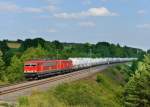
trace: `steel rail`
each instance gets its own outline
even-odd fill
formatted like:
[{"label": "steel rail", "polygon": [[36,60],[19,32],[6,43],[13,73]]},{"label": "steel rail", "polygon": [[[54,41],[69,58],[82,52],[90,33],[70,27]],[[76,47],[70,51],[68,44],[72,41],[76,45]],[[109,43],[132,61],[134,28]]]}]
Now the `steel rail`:
[{"label": "steel rail", "polygon": [[[56,76],[51,78],[49,78],[46,80],[44,80],[40,81],[40,80],[35,83],[32,83],[21,86],[16,87],[12,88],[14,87],[0,91],[0,95],[8,94],[11,93],[22,90],[30,88],[37,86],[39,86],[47,83],[56,81],[57,79],[57,81],[60,80],[66,79],[75,75],[84,74],[82,73],[89,72],[87,70],[89,69],[83,69],[85,70],[81,70],[79,71],[73,72],[63,75]],[[16,86],[15,84],[14,86]]]},{"label": "steel rail", "polygon": [[[107,66],[105,67],[110,66],[115,64],[104,64],[106,65],[97,66],[84,69],[76,71],[71,72],[61,75],[56,76],[42,80],[33,81],[31,81],[35,83],[28,82],[30,83],[29,84],[25,84],[21,86],[17,86],[22,84],[25,83],[29,83],[27,82],[25,82],[17,84],[13,85],[15,84],[5,87],[1,88],[0,92],[0,96],[3,95],[19,91],[34,87],[38,86],[52,82],[60,80],[67,79],[76,75],[84,74],[86,72],[90,72],[89,69],[93,69],[90,71],[95,71],[100,69],[98,68],[103,66]],[[116,62],[115,66],[117,64]],[[7,88],[9,89],[4,89]]]}]

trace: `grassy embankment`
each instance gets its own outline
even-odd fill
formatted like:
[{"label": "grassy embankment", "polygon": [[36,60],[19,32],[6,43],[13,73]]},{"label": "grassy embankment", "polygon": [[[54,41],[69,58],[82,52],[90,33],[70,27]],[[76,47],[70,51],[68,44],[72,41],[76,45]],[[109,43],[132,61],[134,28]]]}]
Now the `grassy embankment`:
[{"label": "grassy embankment", "polygon": [[70,83],[60,85],[53,89],[48,90],[50,91],[44,92],[40,92],[34,91],[32,95],[28,97],[23,97],[19,99],[19,107],[122,107],[122,93],[124,89],[124,84],[125,84],[128,77],[127,73],[125,71],[127,70],[125,65],[120,65],[116,67],[112,67],[98,74],[85,79]]}]

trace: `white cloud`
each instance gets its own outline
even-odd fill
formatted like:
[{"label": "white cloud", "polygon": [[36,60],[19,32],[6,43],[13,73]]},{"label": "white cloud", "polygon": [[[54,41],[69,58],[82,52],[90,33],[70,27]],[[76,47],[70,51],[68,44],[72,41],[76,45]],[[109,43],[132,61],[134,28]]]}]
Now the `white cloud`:
[{"label": "white cloud", "polygon": [[52,5],[50,5],[48,6],[36,8],[32,7],[28,7],[22,8],[22,12],[26,12],[35,13],[40,13],[45,12],[54,11],[55,9],[56,8]]},{"label": "white cloud", "polygon": [[63,12],[65,13],[61,13],[55,14],[53,15],[57,18],[70,19],[74,19],[78,18],[82,16],[80,13],[69,13]]},{"label": "white cloud", "polygon": [[82,3],[86,5],[90,5],[91,4],[91,0],[81,0]]},{"label": "white cloud", "polygon": [[136,12],[140,15],[145,15],[147,12],[144,10],[139,10]]},{"label": "white cloud", "polygon": [[136,26],[137,28],[146,29],[150,29],[150,24],[141,24]]},{"label": "white cloud", "polygon": [[50,5],[41,7],[22,7],[10,2],[0,2],[0,12],[14,12],[25,13],[23,12],[32,13],[39,13],[53,11],[55,10],[55,6],[54,5]]},{"label": "white cloud", "polygon": [[37,30],[31,29],[33,30],[29,30],[29,33],[33,34],[37,34],[39,32]]},{"label": "white cloud", "polygon": [[48,33],[52,33],[59,32],[57,30],[53,28],[49,28],[47,31]]},{"label": "white cloud", "polygon": [[35,34],[46,33],[44,32],[49,33],[54,33],[59,31],[54,28],[48,28],[46,29],[31,29],[23,32],[25,32],[26,33]]},{"label": "white cloud", "polygon": [[95,27],[97,25],[93,22],[89,21],[85,22],[80,22],[79,25],[83,27]]},{"label": "white cloud", "polygon": [[47,33],[53,33],[58,32],[58,30],[54,28],[48,28],[44,29],[31,29],[25,32],[31,33],[29,34],[34,34]]},{"label": "white cloud", "polygon": [[41,0],[39,1],[44,1],[50,4],[59,4],[63,1],[61,0]]},{"label": "white cloud", "polygon": [[43,9],[39,8],[34,8],[30,7],[28,8],[22,8],[22,12],[37,13],[42,13],[43,11]]},{"label": "white cloud", "polygon": [[102,7],[98,8],[90,8],[87,12],[86,14],[90,16],[113,16],[118,14],[116,13],[114,13],[110,11],[106,8],[105,7]]},{"label": "white cloud", "polygon": [[116,16],[119,14],[110,11],[106,8],[104,7],[100,7],[98,8],[91,8],[86,11],[82,11],[77,13],[66,13],[66,12],[54,14],[55,17],[59,18],[68,19],[72,19],[84,17],[89,16]]},{"label": "white cloud", "polygon": [[101,0],[102,2],[106,2],[110,0]]},{"label": "white cloud", "polygon": [[49,5],[44,7],[43,6],[43,10],[48,11],[53,11],[57,8],[53,5]]},{"label": "white cloud", "polygon": [[17,5],[15,4],[10,3],[6,2],[8,3],[4,2],[0,2],[0,12],[14,12],[18,10],[19,9]]}]

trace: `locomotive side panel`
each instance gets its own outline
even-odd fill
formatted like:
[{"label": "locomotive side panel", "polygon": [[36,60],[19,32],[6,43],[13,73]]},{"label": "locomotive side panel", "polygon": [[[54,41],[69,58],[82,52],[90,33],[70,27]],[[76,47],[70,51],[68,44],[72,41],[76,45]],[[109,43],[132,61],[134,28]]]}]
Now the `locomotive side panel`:
[{"label": "locomotive side panel", "polygon": [[72,62],[73,61],[67,60],[52,60],[44,61],[45,60],[38,62],[40,61],[29,61],[25,63],[24,68],[24,73],[34,73],[32,72],[37,73],[49,72],[53,71],[64,70],[71,69],[73,65]]},{"label": "locomotive side panel", "polygon": [[71,69],[73,65],[72,66],[72,61],[68,60],[58,60],[56,61],[57,63],[56,70],[64,70]]}]

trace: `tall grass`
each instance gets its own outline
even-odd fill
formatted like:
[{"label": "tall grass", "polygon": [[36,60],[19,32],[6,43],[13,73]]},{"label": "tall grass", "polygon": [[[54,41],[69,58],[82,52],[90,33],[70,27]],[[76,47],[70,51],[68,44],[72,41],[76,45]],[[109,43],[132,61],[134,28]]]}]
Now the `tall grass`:
[{"label": "tall grass", "polygon": [[33,91],[32,95],[29,97],[21,97],[19,100],[19,105],[18,103],[17,107],[65,107],[65,104],[62,102],[58,101],[58,99],[56,99],[54,95],[52,94],[54,93],[48,92],[43,92],[45,93],[37,92]]}]

